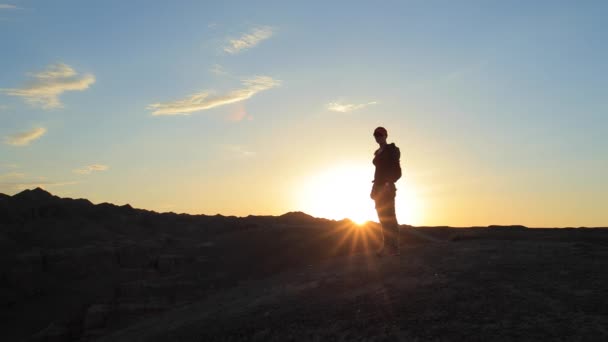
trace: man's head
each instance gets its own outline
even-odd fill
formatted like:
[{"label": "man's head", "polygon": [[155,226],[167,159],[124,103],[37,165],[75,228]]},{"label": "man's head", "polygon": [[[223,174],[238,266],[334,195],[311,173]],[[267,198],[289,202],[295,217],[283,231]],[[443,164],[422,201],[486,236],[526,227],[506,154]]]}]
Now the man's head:
[{"label": "man's head", "polygon": [[387,130],[383,127],[377,127],[374,131],[374,136],[381,135],[387,136],[388,135]]},{"label": "man's head", "polygon": [[377,127],[374,131],[373,135],[377,143],[386,143],[386,140],[388,135],[387,130],[383,127]]}]

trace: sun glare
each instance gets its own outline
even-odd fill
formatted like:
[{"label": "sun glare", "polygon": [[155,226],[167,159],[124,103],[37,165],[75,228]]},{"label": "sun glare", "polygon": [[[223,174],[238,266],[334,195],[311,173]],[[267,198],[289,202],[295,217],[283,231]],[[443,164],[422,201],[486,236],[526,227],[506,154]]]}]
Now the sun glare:
[{"label": "sun glare", "polygon": [[[321,171],[305,180],[297,194],[299,205],[302,211],[314,216],[338,220],[348,218],[358,224],[362,224],[368,221],[379,221],[374,207],[374,203],[369,196],[372,184],[373,174],[373,165],[348,164],[341,164]],[[400,180],[397,184],[398,189],[396,203],[397,218],[401,224],[419,224],[420,220],[421,209],[412,186]]]}]

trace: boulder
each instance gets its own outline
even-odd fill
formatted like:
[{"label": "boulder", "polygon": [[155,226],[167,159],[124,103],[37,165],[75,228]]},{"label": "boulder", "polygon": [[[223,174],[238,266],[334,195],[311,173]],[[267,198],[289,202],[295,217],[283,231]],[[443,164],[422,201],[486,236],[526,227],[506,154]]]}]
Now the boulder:
[{"label": "boulder", "polygon": [[110,305],[104,304],[94,304],[89,307],[86,311],[83,324],[85,335],[87,331],[103,328],[106,326],[106,322],[110,313],[112,312]]},{"label": "boulder", "polygon": [[118,265],[122,268],[138,268],[150,266],[152,260],[158,255],[159,247],[156,243],[148,242],[144,243],[123,245],[115,249],[115,255]]},{"label": "boulder", "polygon": [[31,337],[29,341],[42,342],[68,342],[72,340],[70,331],[68,327],[64,325],[60,324],[56,322],[53,322],[45,328]]},{"label": "boulder", "polygon": [[0,233],[0,250],[3,255],[15,253],[19,248],[18,244],[13,240],[5,235]]},{"label": "boulder", "polygon": [[103,272],[112,271],[115,266],[113,249],[95,246],[84,246],[84,247],[53,250],[47,253],[47,266],[49,271],[56,275],[61,275],[66,277],[75,279],[79,278],[83,278]]},{"label": "boulder", "polygon": [[0,308],[9,308],[13,306],[18,303],[18,298],[17,294],[14,289],[9,289],[0,287]]},{"label": "boulder", "polygon": [[158,256],[156,263],[156,267],[159,272],[165,273],[177,270],[177,268],[185,263],[187,259],[184,255],[169,254],[165,254],[167,255],[162,255]]}]

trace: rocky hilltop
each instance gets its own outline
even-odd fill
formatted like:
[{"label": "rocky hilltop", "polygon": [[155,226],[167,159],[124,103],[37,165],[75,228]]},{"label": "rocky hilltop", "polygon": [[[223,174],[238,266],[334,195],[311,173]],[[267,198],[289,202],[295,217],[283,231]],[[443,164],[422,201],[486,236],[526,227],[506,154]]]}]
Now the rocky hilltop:
[{"label": "rocky hilltop", "polygon": [[348,220],[337,221],[315,218],[297,211],[280,216],[233,217],[161,213],[106,203],[94,204],[85,199],[60,198],[38,188],[9,196],[0,193],[0,327],[4,341],[152,341],[275,340],[536,340],[540,339],[583,340],[606,340],[608,322],[608,229],[531,229],[521,226],[498,226],[467,228],[402,226],[402,256],[379,259],[372,254],[380,242],[379,225],[371,222],[360,227]]}]

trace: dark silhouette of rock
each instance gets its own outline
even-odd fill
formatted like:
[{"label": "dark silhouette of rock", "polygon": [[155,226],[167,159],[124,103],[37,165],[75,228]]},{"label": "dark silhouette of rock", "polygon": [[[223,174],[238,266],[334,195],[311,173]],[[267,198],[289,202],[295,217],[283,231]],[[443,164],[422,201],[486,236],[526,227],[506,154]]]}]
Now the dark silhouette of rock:
[{"label": "dark silhouette of rock", "polygon": [[72,341],[72,335],[70,330],[67,326],[60,324],[56,322],[53,322],[45,328],[39,332],[33,335],[30,340],[33,342],[46,342],[50,341],[57,342],[67,342]]},{"label": "dark silhouette of rock", "polygon": [[[106,203],[96,205],[85,199],[59,198],[39,188],[10,196],[0,195],[0,309],[4,341],[34,340],[40,341],[105,340],[109,341],[166,340],[168,330],[173,340],[237,340],[255,336],[263,340],[289,340],[297,336],[307,340],[352,340],[358,338],[394,340],[465,340],[471,336],[484,340],[509,339],[606,339],[602,317],[607,317],[608,297],[603,295],[608,285],[607,267],[608,229],[526,229],[522,226],[498,226],[467,228],[401,226],[404,248],[400,259],[376,259],[373,252],[380,242],[379,224],[372,222],[360,226],[347,219],[338,221],[316,218],[301,212],[290,212],[280,216],[214,216],[162,213]],[[521,322],[544,322],[540,325],[526,325]],[[578,323],[564,326],[564,320]]]},{"label": "dark silhouette of rock", "polygon": [[311,223],[316,221],[316,218],[313,217],[305,213],[298,211],[296,212],[289,212],[278,217],[282,223],[305,224]]},{"label": "dark silhouette of rock", "polygon": [[528,227],[521,225],[489,225],[488,228],[495,229],[527,229]]},{"label": "dark silhouette of rock", "polygon": [[27,189],[23,191],[12,196],[13,200],[27,202],[31,205],[32,204],[37,204],[47,202],[54,199],[58,198],[38,186],[37,188],[33,189]]}]

